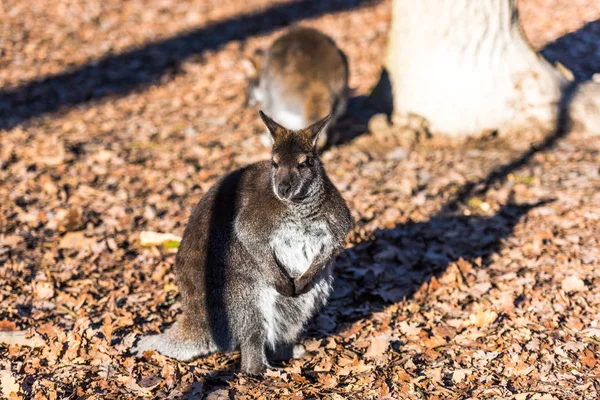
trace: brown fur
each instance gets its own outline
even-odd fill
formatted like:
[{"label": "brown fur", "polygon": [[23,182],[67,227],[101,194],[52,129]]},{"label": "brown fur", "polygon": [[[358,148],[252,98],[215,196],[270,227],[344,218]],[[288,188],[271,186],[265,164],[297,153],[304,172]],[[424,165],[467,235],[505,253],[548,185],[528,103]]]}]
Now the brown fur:
[{"label": "brown fur", "polygon": [[[257,98],[266,112],[279,122],[286,124],[281,112],[296,115],[305,127],[331,114],[333,123],[344,112],[348,94],[349,69],[346,57],[331,38],[312,28],[296,27],[291,29],[277,39],[264,55],[261,51],[255,55],[249,73],[249,93],[254,90],[258,92]],[[321,138],[326,139],[327,132]]]}]

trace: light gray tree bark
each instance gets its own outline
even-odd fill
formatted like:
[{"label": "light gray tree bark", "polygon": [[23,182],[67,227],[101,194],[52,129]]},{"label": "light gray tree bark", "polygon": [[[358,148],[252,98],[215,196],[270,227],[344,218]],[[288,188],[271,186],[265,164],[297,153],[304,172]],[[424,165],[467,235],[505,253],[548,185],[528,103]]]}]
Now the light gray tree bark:
[{"label": "light gray tree bark", "polygon": [[[533,125],[549,128],[556,126],[561,107],[568,106],[570,117],[581,125],[587,133],[600,134],[600,85],[593,82],[579,84],[570,82],[567,73],[556,68],[530,47],[521,29],[515,0],[394,0],[392,21],[384,73],[371,98],[377,103],[382,104],[392,102],[395,115],[418,114],[427,120],[431,131],[445,133],[456,137],[477,135],[490,130],[509,131]],[[386,97],[385,82],[389,77],[392,99]]]}]

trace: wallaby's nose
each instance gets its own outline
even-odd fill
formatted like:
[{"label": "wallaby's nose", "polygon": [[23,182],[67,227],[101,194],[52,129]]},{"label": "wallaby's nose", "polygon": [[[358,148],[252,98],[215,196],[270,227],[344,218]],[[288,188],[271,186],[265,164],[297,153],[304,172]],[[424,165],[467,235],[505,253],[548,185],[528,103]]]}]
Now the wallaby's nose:
[{"label": "wallaby's nose", "polygon": [[278,190],[280,197],[284,198],[288,198],[291,192],[291,188],[292,188],[290,183],[284,182],[286,183],[280,183],[278,186]]}]

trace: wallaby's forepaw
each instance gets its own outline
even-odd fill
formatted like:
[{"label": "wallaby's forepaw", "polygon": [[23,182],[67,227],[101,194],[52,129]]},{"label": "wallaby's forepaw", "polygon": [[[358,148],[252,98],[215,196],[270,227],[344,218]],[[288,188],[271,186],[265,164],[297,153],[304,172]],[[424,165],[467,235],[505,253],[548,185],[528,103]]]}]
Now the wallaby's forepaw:
[{"label": "wallaby's forepaw", "polygon": [[291,297],[295,296],[295,283],[293,279],[283,279],[280,281],[276,282],[275,287],[276,291],[281,295],[287,297]]},{"label": "wallaby's forepaw", "polygon": [[303,276],[305,275],[301,275],[301,276],[295,279],[294,280],[294,294],[295,296],[299,296],[306,293],[312,289],[313,285],[312,286],[312,281]]}]

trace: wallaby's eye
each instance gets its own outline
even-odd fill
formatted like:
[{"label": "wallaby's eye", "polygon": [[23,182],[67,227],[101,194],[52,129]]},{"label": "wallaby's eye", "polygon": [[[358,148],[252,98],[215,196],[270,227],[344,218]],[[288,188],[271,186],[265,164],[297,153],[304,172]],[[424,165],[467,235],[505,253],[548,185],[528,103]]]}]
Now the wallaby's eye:
[{"label": "wallaby's eye", "polygon": [[312,165],[312,161],[311,161],[310,157],[305,157],[307,158],[303,158],[301,162],[298,162],[297,167],[298,169],[302,169]]},{"label": "wallaby's eye", "polygon": [[272,166],[275,170],[276,169],[280,166],[279,165],[277,162],[273,161],[272,162]]}]

